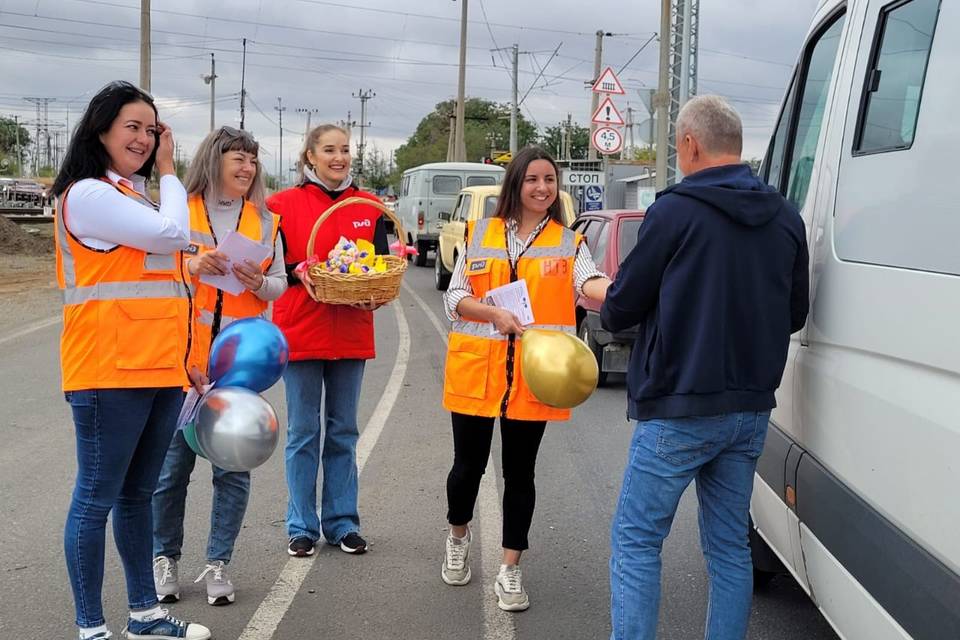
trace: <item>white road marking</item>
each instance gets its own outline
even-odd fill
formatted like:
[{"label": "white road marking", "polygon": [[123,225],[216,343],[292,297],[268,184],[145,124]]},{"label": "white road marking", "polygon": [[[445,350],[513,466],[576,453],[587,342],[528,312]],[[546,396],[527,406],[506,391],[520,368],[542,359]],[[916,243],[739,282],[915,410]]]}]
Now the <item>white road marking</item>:
[{"label": "white road marking", "polygon": [[[500,610],[496,603],[493,585],[502,555],[502,547],[500,543],[501,530],[499,525],[501,521],[500,502],[496,484],[495,466],[492,457],[488,462],[488,472],[484,474],[480,487],[477,506],[480,524],[479,529],[481,557],[485,560],[479,574],[482,599],[483,625],[483,640],[514,640],[517,634],[512,614]],[[447,329],[436,314],[412,288],[403,282],[402,286],[425,314],[447,345]],[[497,569],[491,573],[494,558]]]},{"label": "white road marking", "polygon": [[[290,558],[266,597],[251,618],[238,640],[268,640],[272,638],[314,563],[316,556],[308,558]],[[380,436],[400,392],[406,372],[410,353],[410,336],[409,329],[401,303],[397,301],[392,305],[397,318],[399,342],[395,363],[381,398],[362,433],[358,441],[356,457],[357,457],[358,474],[362,474],[365,465]]]},{"label": "white road marking", "polygon": [[59,323],[63,320],[60,316],[56,316],[32,323],[23,328],[0,338],[0,344],[15,340],[19,338],[34,332],[54,325]]}]

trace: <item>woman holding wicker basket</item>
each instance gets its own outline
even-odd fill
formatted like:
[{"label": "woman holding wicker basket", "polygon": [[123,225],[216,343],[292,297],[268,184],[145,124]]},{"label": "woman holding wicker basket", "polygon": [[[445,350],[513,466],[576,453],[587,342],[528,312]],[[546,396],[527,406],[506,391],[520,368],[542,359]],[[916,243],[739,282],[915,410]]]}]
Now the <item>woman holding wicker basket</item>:
[{"label": "woman holding wicker basket", "polygon": [[[361,535],[358,508],[358,475],[355,452],[358,439],[357,410],[365,361],[375,357],[373,312],[379,305],[374,296],[347,304],[330,304],[329,297],[318,295],[313,266],[326,260],[329,252],[345,241],[354,245],[372,243],[376,254],[387,254],[389,250],[380,200],[352,184],[350,174],[351,159],[348,134],[342,128],[327,124],[311,129],[300,157],[300,177],[298,185],[269,197],[267,207],[279,216],[290,288],[275,303],[273,321],[282,329],[290,345],[290,363],[284,375],[288,413],[288,429],[285,460],[289,499],[286,519],[289,555],[303,557],[312,555],[320,538],[350,554],[364,553],[367,545]],[[319,464],[324,468],[319,519],[316,500]]]}]

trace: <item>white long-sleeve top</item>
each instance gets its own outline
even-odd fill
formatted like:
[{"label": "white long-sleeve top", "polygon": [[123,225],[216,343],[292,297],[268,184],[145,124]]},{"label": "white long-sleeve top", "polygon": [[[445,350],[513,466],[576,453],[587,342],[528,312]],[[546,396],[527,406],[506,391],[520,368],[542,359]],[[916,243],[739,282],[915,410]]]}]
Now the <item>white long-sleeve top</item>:
[{"label": "white long-sleeve top", "polygon": [[[65,222],[67,229],[86,246],[94,249],[107,250],[122,245],[157,254],[171,254],[188,247],[190,237],[187,192],[175,175],[165,175],[160,178],[160,206],[155,209],[126,196],[113,186],[97,179],[83,179],[74,184],[67,192]],[[114,183],[123,184],[147,198],[144,178],[136,175],[130,181],[109,170],[105,176]]]},{"label": "white long-sleeve top", "polygon": [[[467,255],[466,246],[464,252],[458,258],[447,289],[443,297],[445,312],[449,320],[456,321],[461,317],[457,310],[458,305],[463,299],[474,295],[465,267]],[[596,266],[586,242],[581,242],[577,250],[574,262],[574,289],[582,295],[584,284],[591,279],[606,276]],[[508,257],[512,263],[516,263],[518,257],[533,241],[550,219],[546,217],[525,240],[521,240],[517,233],[517,223],[513,220],[506,220]]]}]

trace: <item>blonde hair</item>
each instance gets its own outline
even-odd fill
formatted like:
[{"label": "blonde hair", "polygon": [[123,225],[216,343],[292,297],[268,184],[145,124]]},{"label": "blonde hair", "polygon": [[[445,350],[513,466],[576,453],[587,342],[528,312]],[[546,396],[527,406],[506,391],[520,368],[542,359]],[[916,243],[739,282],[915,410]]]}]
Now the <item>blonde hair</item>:
[{"label": "blonde hair", "polygon": [[348,131],[339,126],[332,124],[322,124],[312,128],[306,137],[305,142],[298,159],[298,184],[303,184],[306,180],[304,173],[304,168],[310,166],[310,162],[307,153],[313,150],[318,143],[320,138],[325,134],[332,131],[338,131],[344,135],[349,140],[349,135]]},{"label": "blonde hair", "polygon": [[[185,180],[185,187],[188,193],[204,194],[212,187],[219,193],[222,177],[222,155],[230,151],[241,151],[258,156],[259,145],[249,132],[231,127],[223,126],[207,135],[198,148],[188,170]],[[261,165],[258,160],[256,174],[245,197],[260,210],[265,210],[265,191]]]}]

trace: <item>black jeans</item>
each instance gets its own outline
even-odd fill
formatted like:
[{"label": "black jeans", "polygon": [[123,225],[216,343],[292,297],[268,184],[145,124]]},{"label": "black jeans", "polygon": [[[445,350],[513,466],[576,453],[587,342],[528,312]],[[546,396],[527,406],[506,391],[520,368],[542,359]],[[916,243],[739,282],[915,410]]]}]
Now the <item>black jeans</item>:
[{"label": "black jeans", "polygon": [[[546,421],[524,421],[501,418],[502,460],[504,483],[502,544],[504,548],[521,551],[528,548],[528,534],[535,506],[535,467],[538,450],[546,425]],[[448,522],[455,526],[463,526],[471,521],[480,483],[489,457],[495,418],[452,413],[454,444],[454,464],[447,478]]]}]

